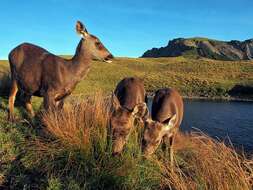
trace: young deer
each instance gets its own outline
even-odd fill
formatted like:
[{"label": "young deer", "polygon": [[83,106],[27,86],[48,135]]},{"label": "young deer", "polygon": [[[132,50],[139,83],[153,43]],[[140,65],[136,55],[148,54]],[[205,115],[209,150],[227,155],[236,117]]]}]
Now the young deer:
[{"label": "young deer", "polygon": [[170,157],[171,165],[173,165],[173,145],[174,137],[179,128],[183,118],[183,101],[181,96],[176,90],[168,88],[164,88],[166,89],[161,89],[157,91],[153,100],[152,108],[151,119],[150,118],[145,121],[145,126],[142,146],[145,157],[153,154],[158,147],[162,140],[163,140],[167,149],[169,144],[170,148]]},{"label": "young deer", "polygon": [[9,55],[9,60],[11,72],[11,88],[9,96],[9,120],[13,120],[14,116],[13,114],[15,97],[18,91],[19,90],[23,91],[25,107],[32,117],[34,115],[31,103],[31,97],[36,96],[43,97],[44,107],[46,110],[50,107],[57,107],[61,108],[65,97],[71,94],[71,93],[79,81],[88,73],[92,59],[102,60],[108,62],[113,58],[112,54],[107,50],[96,36],[89,34],[87,30],[81,22],[77,20],[76,27],[76,31],[82,37],[76,49],[75,55],[69,60],[63,58],[55,55],[40,47],[29,43],[23,43],[12,50]]},{"label": "young deer", "polygon": [[144,87],[143,81],[138,78],[125,78],[119,82],[116,88],[112,98],[113,109],[111,117],[111,125],[113,144],[113,156],[121,153],[133,127],[135,118],[144,118],[146,113],[148,113],[147,108],[145,101],[145,97],[146,93]]}]

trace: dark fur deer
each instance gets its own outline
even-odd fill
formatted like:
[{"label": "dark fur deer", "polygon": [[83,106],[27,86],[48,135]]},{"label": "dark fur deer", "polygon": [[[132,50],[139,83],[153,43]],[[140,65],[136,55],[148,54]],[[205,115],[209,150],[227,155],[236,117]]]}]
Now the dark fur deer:
[{"label": "dark fur deer", "polygon": [[152,107],[151,120],[150,118],[145,121],[145,127],[143,139],[143,151],[146,156],[153,154],[163,139],[167,150],[168,145],[170,147],[170,155],[171,165],[173,165],[173,143],[175,135],[178,130],[183,118],[183,112],[184,110],[182,97],[180,95],[176,90],[168,88],[164,89],[161,89],[157,91],[153,100]]},{"label": "dark fur deer", "polygon": [[18,46],[11,51],[9,55],[9,60],[11,72],[11,88],[9,98],[9,119],[13,120],[14,116],[13,116],[15,96],[19,90],[23,91],[25,107],[32,117],[34,114],[31,103],[31,97],[34,96],[44,97],[44,107],[46,110],[50,107],[62,107],[64,98],[71,94],[71,93],[79,81],[88,73],[92,59],[96,59],[109,62],[109,60],[113,58],[112,54],[107,50],[97,37],[88,33],[88,32],[81,22],[78,21],[76,25],[76,30],[82,37],[76,49],[75,54],[72,59],[68,60],[55,55],[42,48],[32,44],[24,43]]},{"label": "dark fur deer", "polygon": [[148,113],[145,101],[145,93],[144,85],[142,79],[130,77],[132,78],[125,78],[119,82],[115,90],[112,101],[113,106],[113,110],[111,118],[111,126],[113,142],[113,156],[121,153],[125,144],[127,141],[132,128],[133,127],[135,118],[144,118],[146,113]]}]

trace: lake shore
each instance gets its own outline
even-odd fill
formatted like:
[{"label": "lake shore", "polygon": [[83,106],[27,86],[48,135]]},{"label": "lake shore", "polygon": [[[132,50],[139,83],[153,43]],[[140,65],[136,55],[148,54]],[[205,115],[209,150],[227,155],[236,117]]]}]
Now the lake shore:
[{"label": "lake shore", "polygon": [[[233,97],[217,96],[211,97],[195,96],[186,96],[182,95],[183,99],[188,100],[195,100],[212,101],[226,101],[230,102],[228,101],[237,102],[253,102],[253,98],[251,97]],[[155,93],[156,92],[149,92],[147,93],[149,98],[150,98],[154,97]]]},{"label": "lake shore", "polygon": [[226,101],[241,102],[253,102],[253,98],[248,98],[232,97],[208,97],[192,96],[183,96],[183,99],[190,100],[200,100],[215,101]]}]

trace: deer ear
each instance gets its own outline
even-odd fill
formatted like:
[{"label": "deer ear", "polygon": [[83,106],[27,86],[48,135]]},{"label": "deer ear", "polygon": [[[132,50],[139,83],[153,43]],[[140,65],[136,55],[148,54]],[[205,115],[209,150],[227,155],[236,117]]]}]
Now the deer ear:
[{"label": "deer ear", "polygon": [[134,108],[132,112],[132,115],[137,118],[140,118],[147,119],[149,115],[149,111],[147,106],[146,103],[141,103],[137,104]]},{"label": "deer ear", "polygon": [[169,130],[175,126],[177,118],[176,114],[175,113],[172,117],[167,120],[166,120],[163,122],[165,130]]},{"label": "deer ear", "polygon": [[80,21],[77,21],[76,26],[76,32],[82,36],[82,37],[86,37],[88,35],[88,31],[87,30],[84,26]]},{"label": "deer ear", "polygon": [[120,106],[121,106],[119,101],[117,97],[113,92],[112,95],[112,99],[111,97],[112,101],[112,106],[114,110],[116,110],[120,108]]}]

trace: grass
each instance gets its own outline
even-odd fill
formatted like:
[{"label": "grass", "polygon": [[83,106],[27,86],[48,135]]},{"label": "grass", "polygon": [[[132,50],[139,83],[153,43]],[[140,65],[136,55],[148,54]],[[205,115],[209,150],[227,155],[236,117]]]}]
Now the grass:
[{"label": "grass", "polygon": [[[206,59],[197,59],[182,57],[178,57],[174,58],[117,58],[110,64],[99,62],[93,62],[91,69],[86,78],[79,83],[73,93],[73,95],[79,95],[90,94],[101,89],[105,92],[109,92],[113,90],[118,82],[123,78],[129,76],[137,76],[144,79],[146,90],[151,93],[155,91],[156,89],[164,87],[173,87],[178,89],[185,96],[193,97],[192,96],[213,98],[212,97],[226,98],[230,96],[229,91],[235,87],[236,85],[249,86],[253,87],[253,62],[247,61],[232,62],[228,61],[217,61]],[[0,61],[0,72],[8,73],[8,61]],[[0,86],[0,93],[3,87]]]},{"label": "grass", "polygon": [[197,133],[177,135],[175,147],[176,153],[174,170],[171,169],[167,155],[159,149],[155,155],[149,159],[145,159],[142,155],[140,146],[141,136],[143,129],[141,125],[136,124],[128,143],[122,155],[118,157],[112,157],[110,130],[109,129],[110,104],[103,94],[99,93],[84,100],[82,99],[73,103],[68,103],[62,111],[51,111],[40,114],[40,119],[31,123],[24,120],[19,122],[15,125],[6,125],[0,128],[0,133],[2,137],[0,141],[3,146],[1,150],[5,151],[2,162],[5,167],[0,169],[0,173],[2,177],[2,188],[7,186],[11,189],[120,189],[178,189],[183,190],[194,189],[251,189],[253,180],[253,158],[248,158],[235,152],[234,148],[226,146],[223,142],[218,142],[203,134]]},{"label": "grass", "polygon": [[233,62],[180,57],[176,58],[139,59],[127,58],[116,58],[113,63],[109,64],[98,62],[93,62],[92,68],[86,79],[80,82],[73,93],[68,99],[64,110],[57,112],[39,113],[41,98],[33,98],[33,105],[38,113],[39,117],[32,120],[25,119],[25,110],[19,106],[14,109],[18,119],[15,123],[7,123],[7,98],[9,86],[8,61],[0,61],[0,180],[0,189],[48,189],[52,190],[65,189],[185,189],[252,189],[253,177],[253,156],[247,156],[237,153],[234,149],[203,134],[198,133],[188,134],[178,134],[176,141],[176,164],[174,170],[172,171],[165,153],[160,150],[150,159],[143,158],[140,147],[142,127],[137,125],[132,133],[129,141],[123,154],[119,157],[112,157],[110,133],[108,126],[110,105],[105,96],[114,89],[119,80],[128,76],[137,76],[144,79],[146,90],[151,93],[160,88],[169,86],[177,88],[184,96],[221,97],[229,97],[229,91],[237,85],[253,87],[253,63],[249,61]]}]

